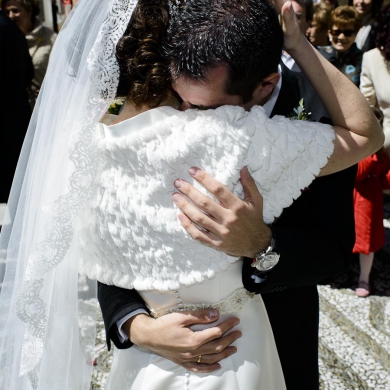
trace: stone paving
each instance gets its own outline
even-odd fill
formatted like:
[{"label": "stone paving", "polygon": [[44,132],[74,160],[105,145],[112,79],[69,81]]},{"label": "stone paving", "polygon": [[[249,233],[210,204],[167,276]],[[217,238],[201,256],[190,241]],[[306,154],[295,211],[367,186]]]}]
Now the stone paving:
[{"label": "stone paving", "polygon": [[390,246],[390,196],[385,197],[385,218],[384,223],[386,234],[386,245],[376,254],[370,279],[371,287],[371,295],[367,298],[358,298],[353,292],[358,282],[359,272],[358,255],[354,258],[352,266],[346,273],[337,277],[331,286],[320,286],[319,291],[321,312],[320,317],[320,326],[319,359],[322,390],[330,390],[339,389],[356,390],[377,389],[390,390]]}]

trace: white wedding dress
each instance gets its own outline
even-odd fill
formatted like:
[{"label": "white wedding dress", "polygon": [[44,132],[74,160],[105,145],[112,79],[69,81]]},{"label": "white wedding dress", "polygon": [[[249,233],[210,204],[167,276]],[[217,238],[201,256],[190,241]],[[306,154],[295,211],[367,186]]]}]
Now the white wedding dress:
[{"label": "white wedding dress", "polygon": [[[240,324],[233,329],[242,331],[242,337],[232,344],[237,347],[237,353],[221,361],[221,369],[209,374],[196,374],[187,370],[171,361],[136,346],[125,350],[115,350],[113,362],[108,385],[105,390],[282,390],[286,389],[282,371],[271,328],[261,295],[256,295],[251,299],[242,295],[243,287],[241,278],[242,272],[242,261],[240,260],[230,266],[227,271],[219,273],[213,280],[206,280],[202,283],[187,287],[183,287],[178,290],[179,294],[172,292],[161,293],[157,292],[140,292],[143,298],[149,306],[156,310],[178,305],[178,294],[184,303],[211,305],[224,300],[238,290],[236,298],[232,297],[230,302],[236,311],[222,315],[216,324],[231,317],[236,317],[240,318]],[[193,331],[202,330],[207,326],[193,326]]]},{"label": "white wedding dress", "polygon": [[[249,113],[238,107],[224,106],[215,110],[179,112],[167,106],[154,109],[112,126],[100,124],[101,139],[99,143],[102,159],[100,190],[93,208],[84,217],[85,227],[81,233],[83,254],[80,264],[81,272],[93,279],[120,287],[137,289],[147,304],[153,316],[158,317],[168,313],[210,307],[218,308],[221,314],[218,323],[232,316],[240,318],[240,324],[235,328],[242,331],[243,336],[234,343],[238,352],[221,362],[221,369],[210,374],[194,374],[168,360],[136,346],[126,350],[115,350],[111,373],[106,390],[285,390],[284,379],[271,328],[261,296],[251,294],[244,289],[241,278],[242,260],[204,246],[193,240],[183,229],[177,219],[177,211],[170,197],[175,190],[173,183],[176,178],[182,178],[190,182],[203,192],[208,192],[188,176],[188,167],[198,166],[211,174],[239,197],[244,197],[239,180],[240,169],[247,165],[264,199],[263,219],[269,224],[299,196],[302,189],[308,186],[326,163],[333,150],[334,132],[330,126],[278,117],[269,120],[262,107],[255,106]],[[202,330],[206,326],[193,326],[192,331]]]}]

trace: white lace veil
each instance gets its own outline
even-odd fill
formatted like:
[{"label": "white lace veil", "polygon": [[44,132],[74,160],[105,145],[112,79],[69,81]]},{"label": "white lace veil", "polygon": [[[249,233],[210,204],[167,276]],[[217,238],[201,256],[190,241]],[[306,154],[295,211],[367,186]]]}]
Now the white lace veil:
[{"label": "white lace veil", "polygon": [[27,389],[68,390],[89,389],[95,340],[96,282],[79,279],[78,270],[77,217],[91,202],[97,170],[95,140],[95,127],[115,96],[119,74],[115,56],[116,44],[124,32],[137,0],[80,0],[63,27],[53,49],[46,77],[31,120],[12,188],[0,239],[0,389]]}]

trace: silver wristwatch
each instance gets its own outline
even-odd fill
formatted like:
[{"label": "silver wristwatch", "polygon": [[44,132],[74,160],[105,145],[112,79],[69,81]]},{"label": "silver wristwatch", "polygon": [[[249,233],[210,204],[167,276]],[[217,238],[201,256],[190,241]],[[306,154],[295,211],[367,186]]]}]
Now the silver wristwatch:
[{"label": "silver wristwatch", "polygon": [[270,246],[264,251],[256,255],[251,266],[256,268],[259,272],[268,271],[274,268],[279,261],[280,255],[274,251],[275,243],[275,241],[273,237],[271,240]]}]

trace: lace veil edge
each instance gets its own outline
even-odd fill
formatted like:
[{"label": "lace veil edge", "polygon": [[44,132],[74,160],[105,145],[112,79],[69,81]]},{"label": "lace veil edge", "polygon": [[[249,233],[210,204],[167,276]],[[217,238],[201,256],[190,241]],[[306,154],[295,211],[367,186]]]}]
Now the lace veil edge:
[{"label": "lace veil edge", "polygon": [[0,240],[0,389],[89,389],[95,341],[96,283],[80,277],[78,270],[79,247],[77,241],[78,217],[92,202],[98,172],[96,138],[96,125],[115,97],[120,72],[115,58],[115,46],[126,29],[137,0],[81,0],[72,12],[61,31],[52,52],[48,69],[29,127],[13,183]]}]

